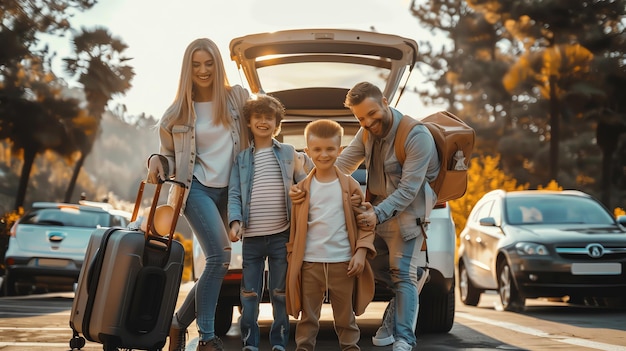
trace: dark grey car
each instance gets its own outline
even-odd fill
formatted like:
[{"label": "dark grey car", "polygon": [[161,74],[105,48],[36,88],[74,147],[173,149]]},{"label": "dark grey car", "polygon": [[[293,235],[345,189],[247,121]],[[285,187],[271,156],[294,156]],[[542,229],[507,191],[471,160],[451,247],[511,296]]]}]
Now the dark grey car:
[{"label": "dark grey car", "polygon": [[626,231],[623,218],[618,222],[600,202],[587,194],[577,191],[511,191],[495,190],[483,196],[474,207],[460,236],[458,271],[460,298],[465,305],[478,305],[481,293],[487,290],[497,290],[504,310],[520,310],[524,308],[526,298],[560,298],[575,303],[601,300],[611,303],[623,304],[626,290]]}]

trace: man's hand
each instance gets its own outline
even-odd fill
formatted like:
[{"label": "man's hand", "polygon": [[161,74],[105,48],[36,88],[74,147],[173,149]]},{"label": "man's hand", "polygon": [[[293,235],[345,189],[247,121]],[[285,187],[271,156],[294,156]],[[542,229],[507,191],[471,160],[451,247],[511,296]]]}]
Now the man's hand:
[{"label": "man's hand", "polygon": [[361,205],[362,201],[362,197],[358,194],[357,193],[353,193],[351,197],[351,203],[353,207],[357,207]]},{"label": "man's hand", "polygon": [[288,194],[291,198],[292,204],[300,204],[304,201],[306,193],[298,188],[296,185],[292,185],[290,189]]},{"label": "man's hand", "polygon": [[236,242],[240,240],[241,238],[241,229],[240,222],[238,221],[234,221],[230,224],[229,237],[231,241],[232,242]]},{"label": "man's hand", "polygon": [[364,202],[358,207],[354,208],[355,212],[359,214],[356,217],[357,226],[363,230],[373,230],[377,222],[377,218],[372,205],[368,202]]}]

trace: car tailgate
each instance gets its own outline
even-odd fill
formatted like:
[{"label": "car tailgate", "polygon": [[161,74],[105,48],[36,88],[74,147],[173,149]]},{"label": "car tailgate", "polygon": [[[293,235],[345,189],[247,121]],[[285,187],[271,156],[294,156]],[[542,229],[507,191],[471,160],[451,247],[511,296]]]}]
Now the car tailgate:
[{"label": "car tailgate", "polygon": [[21,224],[18,232],[15,238],[19,248],[19,251],[28,252],[32,255],[56,252],[61,252],[70,256],[83,257],[91,235],[95,228],[60,227],[45,227],[38,225],[29,225]]}]

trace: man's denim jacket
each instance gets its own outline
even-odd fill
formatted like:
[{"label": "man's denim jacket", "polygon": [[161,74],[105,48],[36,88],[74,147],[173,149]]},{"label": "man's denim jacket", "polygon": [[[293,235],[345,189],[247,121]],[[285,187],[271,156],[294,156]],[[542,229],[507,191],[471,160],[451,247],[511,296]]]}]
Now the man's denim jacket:
[{"label": "man's denim jacket", "polygon": [[[409,132],[405,146],[406,152],[406,160],[402,166],[395,155],[394,142],[399,122],[403,114],[391,107],[393,122],[390,132],[383,138],[383,145],[382,149],[387,196],[372,202],[378,221],[377,229],[382,229],[385,222],[396,217],[402,237],[406,240],[414,238],[422,233],[418,220],[424,220],[426,206],[434,206],[436,199],[436,195],[428,183],[438,175],[440,165],[433,137],[425,126],[417,125]],[[370,137],[363,143],[363,128],[361,128],[350,143],[342,152],[337,160],[336,165],[341,171],[350,174],[363,162],[369,168],[374,137]],[[426,205],[426,192],[430,193],[433,202]]]}]

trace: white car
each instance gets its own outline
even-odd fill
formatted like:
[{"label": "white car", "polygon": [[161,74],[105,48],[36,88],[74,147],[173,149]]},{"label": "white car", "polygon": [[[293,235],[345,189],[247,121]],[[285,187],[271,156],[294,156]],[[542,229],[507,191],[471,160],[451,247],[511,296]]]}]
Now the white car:
[{"label": "white car", "polygon": [[32,206],[12,227],[5,259],[6,272],[3,278],[3,293],[9,296],[27,294],[39,289],[72,291],[77,282],[91,234],[97,228],[119,226],[124,227],[128,225],[131,215],[127,212],[113,209],[110,204],[90,202],[79,204],[48,202],[35,202]]},{"label": "white car", "polygon": [[[343,104],[347,91],[358,82],[369,81],[379,86],[392,106],[397,103],[400,94],[417,59],[417,43],[412,39],[389,34],[352,30],[328,29],[299,29],[249,35],[233,39],[230,43],[230,55],[246,78],[251,94],[264,93],[278,98],[285,105],[286,115],[282,122],[281,133],[277,138],[302,150],[305,145],[303,130],[309,122],[318,118],[336,119],[344,128],[343,145],[347,145],[361,127],[350,111]],[[421,296],[418,330],[426,332],[448,332],[453,325],[455,304],[454,283],[455,231],[449,208],[444,204],[433,210],[427,239],[430,273],[430,279],[422,291]],[[242,267],[241,246],[240,242],[233,244],[229,271],[223,283],[216,315],[216,333],[223,336],[231,326],[233,307],[240,305],[239,293]],[[197,278],[204,267],[204,257],[198,244],[194,240],[194,273]],[[387,301],[393,296],[392,291],[377,286],[375,301]],[[353,175],[361,184],[365,184],[365,169],[359,169]],[[413,115],[419,115],[419,111],[404,111]]]}]

